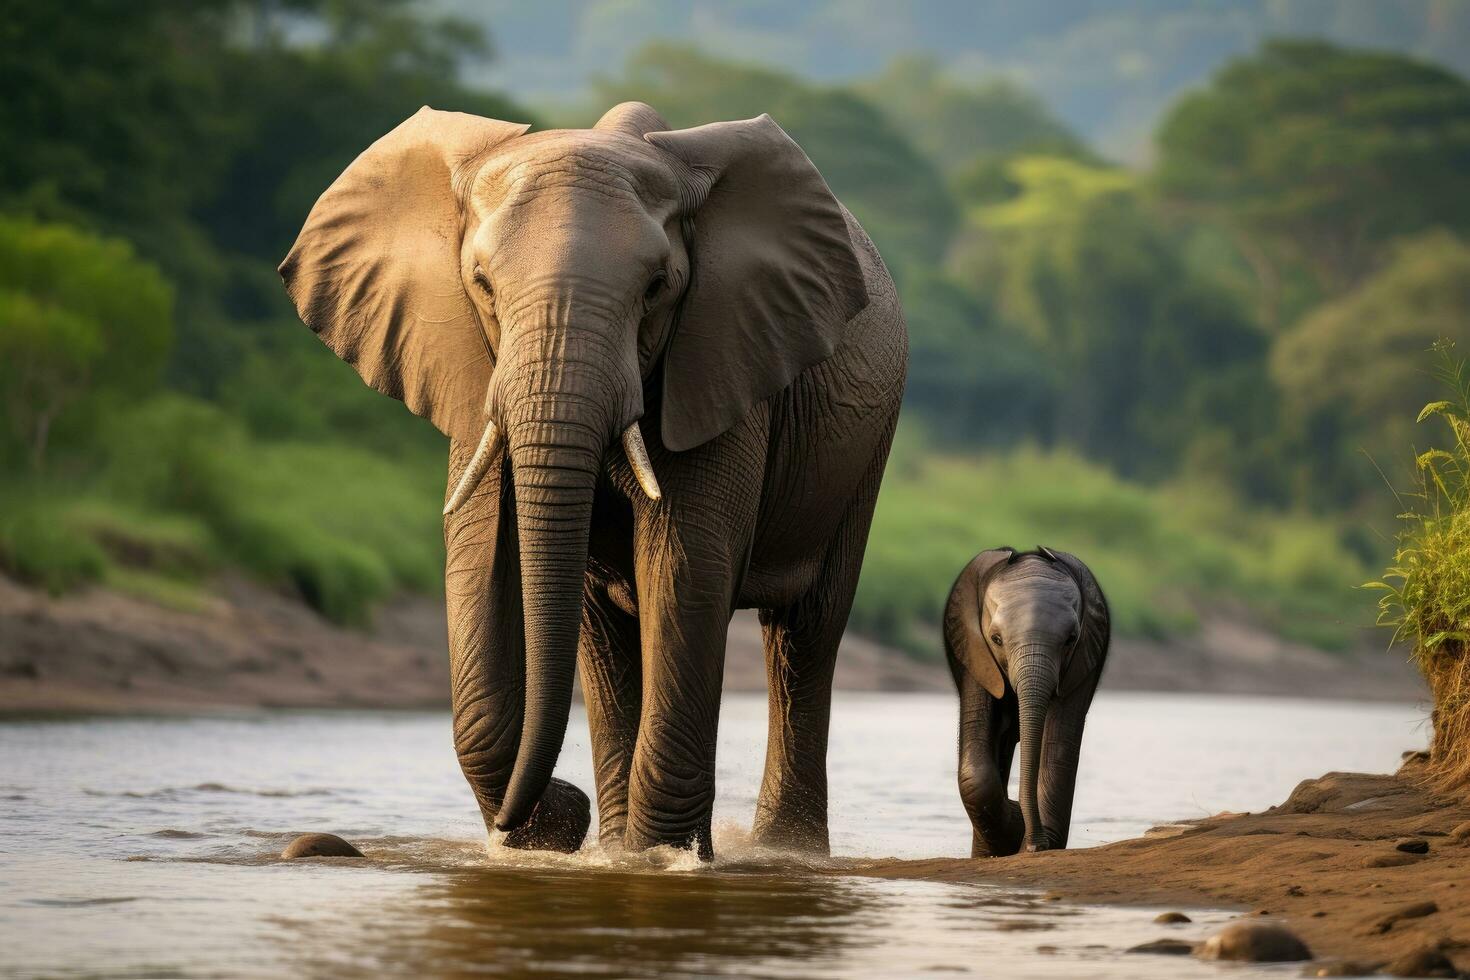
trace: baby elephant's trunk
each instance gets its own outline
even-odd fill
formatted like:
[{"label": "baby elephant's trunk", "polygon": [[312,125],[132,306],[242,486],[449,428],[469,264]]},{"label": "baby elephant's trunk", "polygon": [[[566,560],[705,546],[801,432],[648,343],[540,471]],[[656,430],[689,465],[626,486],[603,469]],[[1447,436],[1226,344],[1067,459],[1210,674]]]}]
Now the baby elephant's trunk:
[{"label": "baby elephant's trunk", "polygon": [[1026,649],[1014,654],[1011,674],[1018,701],[1020,734],[1020,804],[1025,826],[1024,849],[1029,852],[1049,849],[1049,839],[1041,818],[1038,788],[1043,732],[1048,711],[1057,691],[1058,674],[1054,659],[1045,649]]}]

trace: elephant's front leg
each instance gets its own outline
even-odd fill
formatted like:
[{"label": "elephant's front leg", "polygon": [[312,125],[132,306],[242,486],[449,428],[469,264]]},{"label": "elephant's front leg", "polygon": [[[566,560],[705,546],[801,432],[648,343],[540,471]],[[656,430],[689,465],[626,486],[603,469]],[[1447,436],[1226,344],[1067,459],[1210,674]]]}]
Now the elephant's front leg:
[{"label": "elephant's front leg", "polygon": [[1096,674],[1091,680],[1052,705],[1045,724],[1038,798],[1043,825],[1051,848],[1065,848],[1068,842],[1080,752],[1086,716],[1100,676]]},{"label": "elephant's front leg", "polygon": [[662,844],[697,848],[702,858],[711,859],[716,742],[727,630],[747,561],[759,502],[765,438],[746,423],[699,448],[680,454],[679,464],[660,471],[664,497],[656,504],[643,504],[635,518],[634,558],[643,660],[643,703],[630,780],[626,845],[635,851]]},{"label": "elephant's front leg", "polygon": [[622,847],[627,825],[629,781],[637,734],[642,693],[641,673],[642,669],[638,620],[611,599],[605,583],[588,576],[579,644],[579,666],[590,731],[599,809],[599,839],[605,847]]},{"label": "elephant's front leg", "polygon": [[[525,653],[518,557],[510,494],[503,491],[502,472],[496,466],[467,504],[445,520],[446,566],[445,587],[448,622],[454,743],[460,766],[476,798],[488,831],[492,832],[515,762],[523,722]],[[590,804],[584,792],[570,784],[553,778],[529,821],[505,837],[505,846],[573,852],[581,846],[590,823]],[[455,486],[473,448],[457,442],[451,447],[450,486]]]},{"label": "elephant's front leg", "polygon": [[1026,832],[1019,804],[1007,796],[1009,774],[1018,741],[1018,710],[1012,694],[1002,701],[992,698],[968,672],[960,676],[960,727],[958,781],[961,798],[972,825],[972,857],[1008,856],[1018,852]]}]

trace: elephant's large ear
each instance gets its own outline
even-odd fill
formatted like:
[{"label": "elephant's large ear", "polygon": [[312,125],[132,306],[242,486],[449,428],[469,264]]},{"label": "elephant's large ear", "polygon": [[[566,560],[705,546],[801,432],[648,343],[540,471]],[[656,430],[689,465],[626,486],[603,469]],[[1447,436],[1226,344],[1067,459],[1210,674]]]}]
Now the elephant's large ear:
[{"label": "elephant's large ear", "polygon": [[374,389],[398,399],[450,436],[474,443],[483,428],[482,406],[492,367],[489,346],[466,289],[460,261],[466,219],[462,197],[479,161],[496,145],[524,133],[529,126],[425,107],[365,150],[319,198],[279,271],[302,320]]},{"label": "elephant's large ear", "polygon": [[998,699],[1004,696],[1005,679],[982,629],[983,592],[996,569],[1010,560],[1015,553],[1013,548],[1004,547],[979,553],[961,572],[952,589],[944,612],[943,635],[951,658],[971,674],[991,696]]},{"label": "elephant's large ear", "polygon": [[692,276],[664,363],[662,438],[667,448],[678,451],[698,446],[730,428],[756,404],[788,385],[799,373],[830,356],[840,340],[844,324],[869,303],[862,270],[842,208],[806,154],[767,114],[754,119],[648,134],[645,138],[685,164],[693,202]]},{"label": "elephant's large ear", "polygon": [[1106,599],[1094,575],[1086,565],[1074,555],[1052,549],[1043,549],[1048,555],[1065,566],[1082,592],[1083,607],[1078,640],[1063,671],[1059,688],[1060,695],[1066,697],[1100,672],[1106,659],[1110,641],[1110,613]]}]

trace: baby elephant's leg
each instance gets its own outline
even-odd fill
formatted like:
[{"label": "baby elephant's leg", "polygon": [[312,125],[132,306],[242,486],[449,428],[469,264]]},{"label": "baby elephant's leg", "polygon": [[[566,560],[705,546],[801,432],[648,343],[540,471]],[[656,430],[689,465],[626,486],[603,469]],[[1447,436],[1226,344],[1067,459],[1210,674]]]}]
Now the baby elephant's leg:
[{"label": "baby elephant's leg", "polygon": [[959,772],[959,790],[973,828],[972,857],[1006,856],[1018,852],[1024,837],[1024,821],[1018,804],[1006,796],[1009,772],[1018,739],[1018,726],[1014,699],[995,700],[971,678],[966,675],[962,678]]},{"label": "baby elephant's leg", "polygon": [[1065,848],[1068,841],[1076,779],[1085,719],[1096,684],[1095,680],[1052,705],[1044,728],[1042,757],[1037,800],[1050,848]]}]

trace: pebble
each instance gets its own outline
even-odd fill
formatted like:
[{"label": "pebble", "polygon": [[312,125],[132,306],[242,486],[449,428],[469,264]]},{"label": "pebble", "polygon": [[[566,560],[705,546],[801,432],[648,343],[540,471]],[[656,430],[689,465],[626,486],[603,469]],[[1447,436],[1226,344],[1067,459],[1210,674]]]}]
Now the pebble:
[{"label": "pebble", "polygon": [[343,857],[360,858],[364,855],[353,845],[339,836],[325,833],[308,833],[295,837],[280,854],[283,859],[292,859],[306,857]]},{"label": "pebble", "polygon": [[1427,947],[1398,957],[1381,968],[1386,975],[1394,977],[1419,977],[1452,978],[1461,976],[1454,965],[1442,952],[1432,947]]},{"label": "pebble", "polygon": [[1358,961],[1342,960],[1323,963],[1310,964],[1303,969],[1302,976],[1311,977],[1358,977],[1371,976],[1377,974],[1380,968],[1380,964]]},{"label": "pebble", "polygon": [[1398,851],[1411,854],[1426,854],[1429,850],[1429,845],[1427,841],[1419,838],[1407,838],[1397,842],[1395,847]]},{"label": "pebble", "polygon": [[1195,944],[1181,940],[1168,938],[1163,938],[1128,948],[1127,953],[1159,954],[1166,955],[1188,955],[1194,952]]},{"label": "pebble", "polygon": [[1169,911],[1161,913],[1154,918],[1153,922],[1157,924],[1181,924],[1193,922],[1191,918],[1184,914],[1176,911]]},{"label": "pebble", "polygon": [[1208,959],[1255,962],[1277,962],[1310,960],[1313,956],[1303,941],[1289,930],[1279,925],[1258,922],[1240,921],[1231,924],[1205,942],[1198,953],[1203,958]]}]

